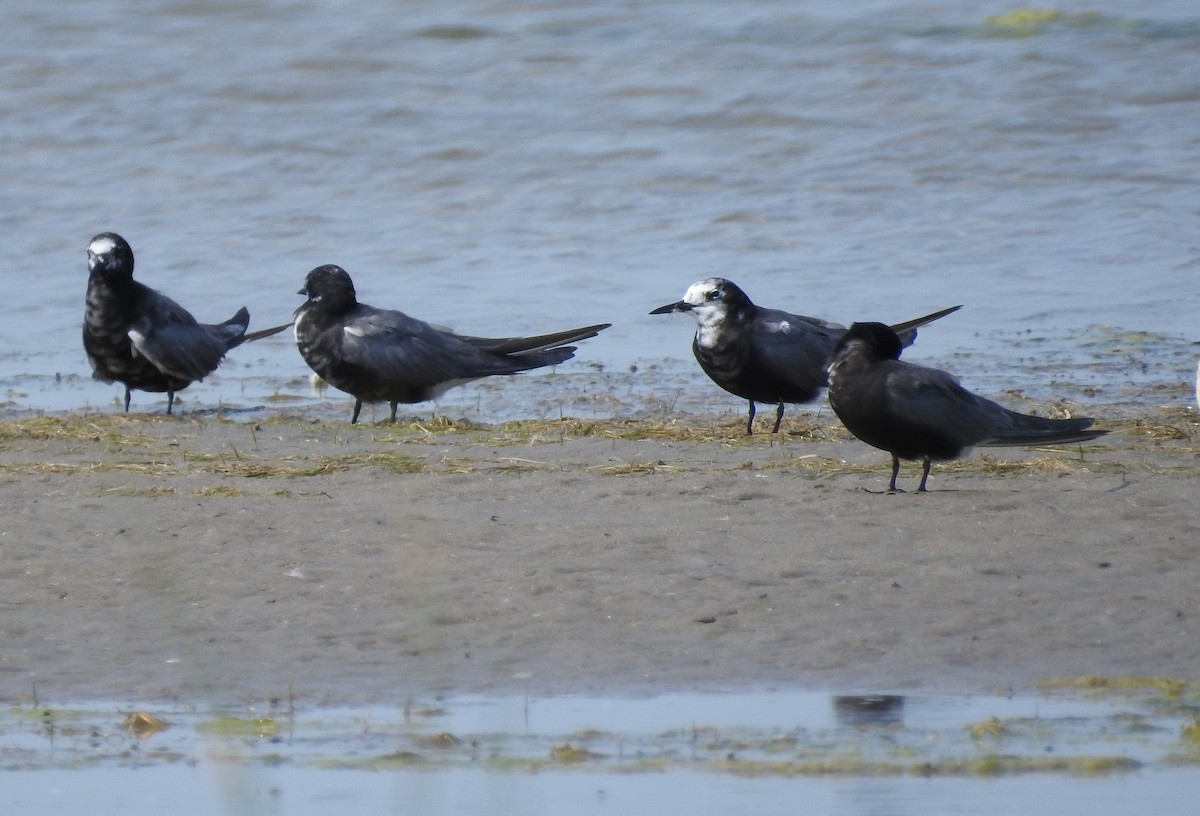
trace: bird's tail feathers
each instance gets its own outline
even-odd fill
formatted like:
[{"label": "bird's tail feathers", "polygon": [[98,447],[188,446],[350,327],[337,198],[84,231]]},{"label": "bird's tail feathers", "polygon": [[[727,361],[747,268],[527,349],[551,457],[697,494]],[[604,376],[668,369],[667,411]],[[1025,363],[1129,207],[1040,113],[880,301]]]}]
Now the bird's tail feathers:
[{"label": "bird's tail feathers", "polygon": [[519,362],[521,367],[519,370],[525,370],[558,364],[573,358],[576,350],[576,346],[558,346],[550,349],[537,350],[509,355],[508,359],[514,362]]},{"label": "bird's tail feathers", "polygon": [[[504,355],[530,355],[544,351],[565,350],[563,344],[577,342],[597,336],[599,332],[611,326],[606,323],[539,336],[506,338],[490,338],[466,336],[459,335],[459,339],[492,353]],[[569,348],[570,353],[561,359],[569,359],[575,349]]]},{"label": "bird's tail feathers", "polygon": [[[205,327],[209,335],[215,340],[219,339],[226,351],[236,347],[245,341],[245,332],[249,322],[249,313],[246,307],[241,307],[231,318],[221,323]],[[146,333],[153,329],[149,324],[146,328]],[[199,379],[197,375],[189,375],[194,379]]]},{"label": "bird's tail feathers", "polygon": [[243,342],[250,342],[274,335],[292,327],[294,323],[290,322],[289,323],[277,326],[259,330],[245,334],[243,338]]},{"label": "bird's tail feathers", "polygon": [[243,306],[236,312],[234,316],[220,324],[223,326],[240,326],[243,330],[248,326],[249,320],[249,313],[247,308]]},{"label": "bird's tail feathers", "polygon": [[979,444],[987,446],[1009,446],[1076,443],[1090,441],[1108,433],[1107,429],[1091,429],[1094,419],[1085,417],[1066,419],[1052,419],[1028,415],[1006,410],[1007,415],[1011,422],[1010,426],[999,433],[992,439]]}]

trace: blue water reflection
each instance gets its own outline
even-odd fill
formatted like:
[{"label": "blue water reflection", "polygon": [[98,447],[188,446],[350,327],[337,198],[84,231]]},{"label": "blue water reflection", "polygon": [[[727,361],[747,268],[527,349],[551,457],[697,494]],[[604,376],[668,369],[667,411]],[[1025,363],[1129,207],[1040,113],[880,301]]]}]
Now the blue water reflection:
[{"label": "blue water reflection", "polygon": [[[292,710],[146,708],[170,723],[166,730],[138,737],[121,728],[121,712],[111,704],[29,711],[10,709],[0,722],[0,809],[7,813],[189,814],[460,813],[539,814],[752,814],[786,812],[845,814],[1062,814],[1192,813],[1200,791],[1200,753],[1182,736],[1195,708],[1190,702],[1155,692],[1088,697],[1078,694],[1000,696],[898,695],[866,699],[807,692],[776,691],[721,694],[671,694],[635,699],[564,697],[429,697],[395,707]],[[1079,765],[1055,765],[1055,761],[1079,757]],[[1120,762],[1089,765],[1091,759],[1107,757]]]}]

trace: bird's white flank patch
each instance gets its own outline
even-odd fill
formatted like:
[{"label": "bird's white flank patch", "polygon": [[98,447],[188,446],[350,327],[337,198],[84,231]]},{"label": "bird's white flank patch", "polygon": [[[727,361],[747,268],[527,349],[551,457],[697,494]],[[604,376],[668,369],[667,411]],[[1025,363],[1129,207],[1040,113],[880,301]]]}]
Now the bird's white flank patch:
[{"label": "bird's white flank patch", "polygon": [[300,337],[301,323],[307,316],[307,311],[301,310],[295,317],[293,323],[293,332],[295,340],[297,344],[301,343]]},{"label": "bird's white flank patch", "polygon": [[137,328],[132,328],[128,330],[127,335],[130,339],[132,343],[131,354],[135,358],[141,356],[140,351],[146,340],[145,334]]}]

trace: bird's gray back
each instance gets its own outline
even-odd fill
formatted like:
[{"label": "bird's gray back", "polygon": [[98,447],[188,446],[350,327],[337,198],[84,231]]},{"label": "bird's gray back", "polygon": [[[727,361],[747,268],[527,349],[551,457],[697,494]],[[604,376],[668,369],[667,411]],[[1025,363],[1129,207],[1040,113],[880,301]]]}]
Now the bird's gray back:
[{"label": "bird's gray back", "polygon": [[807,401],[815,397],[817,391],[827,385],[826,367],[835,344],[845,331],[845,327],[835,323],[770,309],[760,309],[752,331],[749,335],[753,358],[760,367],[779,382],[788,384],[788,390],[796,397],[808,394],[804,399],[788,399],[784,401]]},{"label": "bird's gray back", "polygon": [[[360,374],[369,374],[370,378],[356,377],[356,389],[364,398],[421,401],[430,397],[420,395],[433,388],[444,390],[446,382],[456,384],[492,375],[515,373],[568,359],[574,351],[566,348],[511,357],[490,352],[445,331],[398,311],[377,309],[360,304],[347,318],[329,331],[341,332],[339,365]],[[326,379],[338,386],[336,369]],[[315,365],[319,374],[327,376]]]}]

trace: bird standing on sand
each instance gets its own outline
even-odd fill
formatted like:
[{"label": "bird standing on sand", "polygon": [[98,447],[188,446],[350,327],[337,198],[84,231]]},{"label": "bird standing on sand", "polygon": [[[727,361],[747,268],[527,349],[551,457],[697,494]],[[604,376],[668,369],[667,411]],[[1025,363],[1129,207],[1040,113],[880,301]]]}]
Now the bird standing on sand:
[{"label": "bird standing on sand", "polygon": [[[779,432],[786,404],[811,403],[827,384],[827,365],[835,344],[846,330],[843,325],[754,305],[738,285],[722,278],[710,278],[695,283],[688,288],[682,300],[653,310],[650,314],[687,313],[695,319],[697,327],[692,346],[695,357],[706,374],[721,388],[750,402],[746,434],[752,434],[756,403],[778,404],[773,432]],[[960,305],[894,326],[907,347],[916,339],[916,328],[959,310]]]},{"label": "bird standing on sand", "polygon": [[891,453],[893,466],[889,492],[895,492],[900,459],[923,460],[923,470],[918,492],[924,492],[932,461],[958,458],[975,446],[1015,446],[1085,442],[1106,434],[1106,430],[1090,430],[1092,418],[1051,419],[1018,413],[968,391],[948,372],[899,361],[903,343],[892,328],[880,323],[856,323],[838,340],[829,365],[829,399],[835,413],[853,435],[870,445]]},{"label": "bird standing on sand", "polygon": [[167,414],[172,412],[175,393],[214,371],[228,351],[242,343],[271,335],[288,328],[288,324],[246,335],[250,315],[244,307],[225,323],[213,325],[199,324],[189,312],[168,297],[132,279],[135,261],[131,248],[121,236],[108,232],[94,236],[87,247],[89,273],[82,341],[95,378],[110,383],[116,381],[125,385],[124,410],[128,411],[132,389],[168,393]]},{"label": "bird standing on sand", "polygon": [[415,403],[435,399],[451,388],[486,376],[511,374],[564,362],[574,356],[575,347],[566,344],[593,337],[612,324],[601,324],[534,337],[486,338],[459,335],[394,310],[379,309],[359,302],[349,273],[335,265],[324,265],[310,271],[300,292],[308,298],[295,312],[294,331],[300,354],[311,368],[329,384],[356,397],[351,423],[357,423],[363,402],[385,401],[390,404],[392,423],[399,403]]}]

